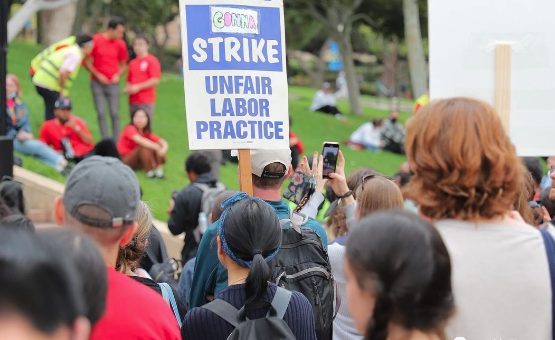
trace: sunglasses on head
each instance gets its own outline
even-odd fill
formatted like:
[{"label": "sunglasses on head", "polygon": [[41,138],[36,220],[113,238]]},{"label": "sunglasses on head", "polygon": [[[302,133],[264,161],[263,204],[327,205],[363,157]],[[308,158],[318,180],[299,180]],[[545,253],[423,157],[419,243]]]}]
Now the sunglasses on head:
[{"label": "sunglasses on head", "polygon": [[393,178],[386,176],[375,174],[366,174],[362,179],[361,188],[363,192],[364,188],[364,183],[372,179],[373,178],[378,178],[376,177],[382,178],[395,182],[395,181]]}]

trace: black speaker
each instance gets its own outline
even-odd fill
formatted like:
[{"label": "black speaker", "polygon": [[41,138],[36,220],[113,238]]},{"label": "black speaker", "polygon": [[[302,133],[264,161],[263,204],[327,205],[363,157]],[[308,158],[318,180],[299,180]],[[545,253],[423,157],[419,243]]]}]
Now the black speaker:
[{"label": "black speaker", "polygon": [[5,136],[0,136],[0,179],[4,176],[8,176],[13,177],[13,139]]}]

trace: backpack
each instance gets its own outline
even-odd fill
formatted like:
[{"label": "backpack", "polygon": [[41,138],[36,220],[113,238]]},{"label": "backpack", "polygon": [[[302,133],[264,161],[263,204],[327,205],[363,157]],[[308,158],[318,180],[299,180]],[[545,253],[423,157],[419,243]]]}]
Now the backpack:
[{"label": "backpack", "polygon": [[[239,310],[224,300],[216,299],[209,303],[201,307],[211,311],[236,328],[232,331],[227,340],[256,340],[261,339],[270,340],[275,339],[292,340],[296,339],[290,328],[283,319],[291,298],[292,292],[278,286],[272,302],[262,301],[254,303],[248,306],[244,306]],[[263,308],[264,307],[269,308],[266,316],[262,318],[249,320],[245,317],[246,307],[249,309]]]},{"label": "backpack", "polygon": [[179,277],[181,273],[183,265],[181,260],[177,260],[173,258],[168,257],[165,245],[163,241],[160,243],[162,258],[162,262],[159,262],[159,260],[151,247],[147,246],[146,250],[146,254],[150,259],[153,264],[148,272],[154,281],[158,283],[168,283],[173,286],[177,288]]},{"label": "backpack", "polygon": [[211,213],[213,204],[218,195],[225,191],[226,189],[225,185],[220,182],[216,182],[216,186],[212,187],[207,184],[203,183],[193,183],[194,186],[198,188],[202,191],[201,205],[201,209],[200,209],[197,227],[193,230],[193,234],[195,237],[197,244],[200,243],[200,239],[206,230],[208,226],[207,218]]},{"label": "backpack", "polygon": [[272,273],[272,280],[279,286],[289,290],[302,293],[309,301],[313,308],[317,339],[322,340],[332,339],[332,325],[340,305],[339,296],[335,296],[337,300],[334,308],[335,282],[331,273],[331,266],[327,251],[323,244],[320,236],[313,229],[301,227],[308,222],[308,217],[303,214],[292,212],[289,220],[282,220],[282,243],[279,253],[268,264]]},{"label": "backpack", "polygon": [[182,328],[182,319],[179,313],[176,300],[172,290],[169,284],[165,283],[158,283],[159,288],[160,287],[162,294],[163,297],[166,302],[171,307],[175,317],[176,317],[179,327]]}]

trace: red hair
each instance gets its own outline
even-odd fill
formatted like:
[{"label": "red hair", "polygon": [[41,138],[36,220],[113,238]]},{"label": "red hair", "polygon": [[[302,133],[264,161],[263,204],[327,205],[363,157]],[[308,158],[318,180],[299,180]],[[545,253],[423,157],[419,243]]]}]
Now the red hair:
[{"label": "red hair", "polygon": [[514,204],[523,185],[524,166],[516,154],[515,149],[503,128],[500,120],[494,109],[485,102],[467,98],[452,98],[441,100],[437,100],[422,108],[407,128],[406,149],[411,168],[415,173],[405,190],[407,197],[416,201],[422,214],[433,219],[458,218],[470,220],[500,216],[514,209]]},{"label": "red hair", "polygon": [[10,73],[6,75],[6,82],[9,80],[13,81],[15,84],[17,88],[16,94],[19,98],[22,94],[20,84],[20,82],[17,76],[13,74]]}]

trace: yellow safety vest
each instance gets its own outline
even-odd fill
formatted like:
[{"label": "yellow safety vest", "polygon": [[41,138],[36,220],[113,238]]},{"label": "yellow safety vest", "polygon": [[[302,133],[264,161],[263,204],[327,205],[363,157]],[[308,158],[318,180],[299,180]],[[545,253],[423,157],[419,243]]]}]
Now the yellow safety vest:
[{"label": "yellow safety vest", "polygon": [[[59,78],[60,74],[59,70],[64,60],[65,56],[69,53],[74,53],[76,52],[82,55],[80,47],[75,44],[69,47],[59,50],[53,53],[41,62],[33,78],[33,83],[44,86],[54,91],[60,91]],[[78,74],[81,67],[81,63],[79,63],[73,72],[69,76],[66,81],[63,95],[65,96],[69,95],[68,89],[71,87]]]},{"label": "yellow safety vest", "polygon": [[416,113],[420,108],[429,104],[430,100],[430,98],[428,94],[426,92],[425,94],[419,97],[416,101],[413,107],[413,113]]},{"label": "yellow safety vest", "polygon": [[51,45],[46,48],[34,58],[32,59],[30,67],[30,72],[32,76],[38,69],[43,60],[48,57],[53,53],[59,50],[64,48],[69,47],[75,44],[76,38],[75,36],[71,36],[66,38]]}]

